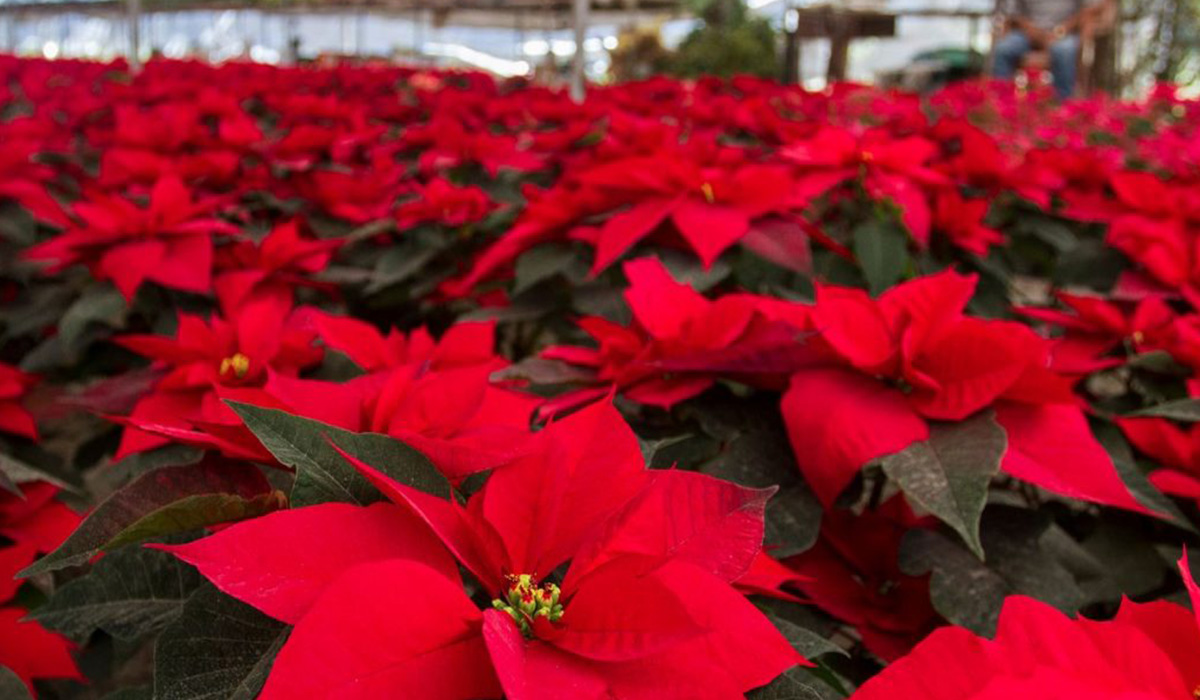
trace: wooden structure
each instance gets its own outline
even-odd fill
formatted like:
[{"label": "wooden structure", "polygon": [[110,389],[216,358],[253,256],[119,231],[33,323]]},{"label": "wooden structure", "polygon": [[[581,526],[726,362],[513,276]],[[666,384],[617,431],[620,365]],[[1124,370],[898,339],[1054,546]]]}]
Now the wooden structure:
[{"label": "wooden structure", "polygon": [[891,37],[896,35],[896,15],[877,11],[853,9],[834,5],[823,5],[800,8],[789,8],[785,26],[785,67],[783,77],[784,82],[796,83],[799,77],[799,49],[803,39],[826,38],[830,40],[830,54],[826,74],[827,82],[844,80],[847,72],[849,47],[852,40],[869,37]]}]

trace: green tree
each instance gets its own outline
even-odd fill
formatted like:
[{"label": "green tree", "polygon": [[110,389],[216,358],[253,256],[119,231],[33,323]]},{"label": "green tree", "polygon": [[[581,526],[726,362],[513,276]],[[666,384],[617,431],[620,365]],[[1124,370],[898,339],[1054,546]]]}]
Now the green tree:
[{"label": "green tree", "polygon": [[768,77],[778,74],[777,34],[766,19],[753,16],[741,0],[693,0],[694,11],[703,23],[684,39],[672,58],[669,68],[673,74],[688,77],[707,75],[726,76],[746,74]]}]

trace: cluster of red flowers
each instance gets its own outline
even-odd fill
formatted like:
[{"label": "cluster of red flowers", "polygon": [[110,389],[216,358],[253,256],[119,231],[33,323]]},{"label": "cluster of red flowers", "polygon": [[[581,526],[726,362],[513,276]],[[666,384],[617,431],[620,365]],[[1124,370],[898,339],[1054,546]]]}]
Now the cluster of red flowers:
[{"label": "cluster of red flowers", "polygon": [[[185,666],[265,697],[735,698],[773,684],[807,685],[795,695],[912,698],[1088,697],[1186,699],[1200,690],[1200,624],[1182,605],[1117,600],[1197,591],[1184,558],[1183,587],[1160,555],[1193,540],[1200,497],[1200,426],[1200,351],[1200,106],[1161,88],[1140,104],[1097,99],[1060,105],[1004,85],[961,84],[928,99],[845,84],[819,94],[760,80],[653,80],[596,89],[580,104],[557,91],[470,74],[370,65],[315,69],[154,61],[134,75],[118,64],[0,59],[0,133],[10,147],[0,162],[0,362],[0,513],[0,661],[31,689],[66,698],[84,677],[74,660],[102,636],[156,645],[152,683],[161,696],[180,672],[172,643],[207,638],[188,611],[218,595],[232,618],[291,627],[246,663],[188,648]],[[1038,575],[1101,579],[1089,566],[1117,545],[1088,539],[1124,522],[1142,529],[1124,537],[1158,564],[1148,584],[1094,582],[1070,604]],[[132,549],[172,582],[179,607],[151,615],[116,611],[141,599],[113,582]],[[997,544],[983,511],[1018,510],[1041,523],[1031,542]],[[87,664],[89,680],[118,684],[138,674],[134,655]],[[711,406],[725,401],[747,416],[736,430],[716,428]],[[954,567],[991,588],[952,596]],[[806,661],[831,652],[830,631],[855,663]],[[1116,616],[1106,623],[1068,617],[1065,612]]]},{"label": "cluster of red flowers", "polygon": [[[8,668],[28,685],[36,677],[83,679],[70,654],[72,644],[33,621],[25,620],[27,610],[15,599],[21,584],[16,575],[40,555],[54,550],[80,522],[80,516],[55,498],[61,490],[53,484],[35,478],[18,482],[5,476],[5,492],[0,494],[0,537],[8,542],[0,545],[0,663]],[[22,406],[23,399],[35,383],[36,379],[8,365],[0,364],[0,431],[36,441],[38,434],[33,416]]]}]

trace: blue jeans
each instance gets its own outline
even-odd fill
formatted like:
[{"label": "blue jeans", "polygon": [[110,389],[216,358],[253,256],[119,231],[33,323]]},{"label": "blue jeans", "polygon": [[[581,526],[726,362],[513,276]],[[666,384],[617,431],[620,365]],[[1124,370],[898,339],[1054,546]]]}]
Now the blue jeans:
[{"label": "blue jeans", "polygon": [[[1060,98],[1070,97],[1075,87],[1077,57],[1080,43],[1077,35],[1068,35],[1051,44],[1049,48],[1051,73],[1053,85]],[[993,73],[996,78],[1013,79],[1025,55],[1032,50],[1032,45],[1028,37],[1020,30],[1013,30],[1001,38],[995,45]]]}]

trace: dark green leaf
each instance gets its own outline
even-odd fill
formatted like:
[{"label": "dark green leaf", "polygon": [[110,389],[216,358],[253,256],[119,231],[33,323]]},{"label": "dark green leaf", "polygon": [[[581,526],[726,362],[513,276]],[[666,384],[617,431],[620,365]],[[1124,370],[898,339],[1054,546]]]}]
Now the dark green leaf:
[{"label": "dark green leaf", "polygon": [[605,282],[596,282],[573,285],[571,292],[571,307],[581,314],[602,317],[614,323],[625,325],[631,322],[632,315],[621,288]]},{"label": "dark green leaf", "polygon": [[779,557],[791,556],[809,550],[815,543],[819,533],[823,510],[819,502],[806,484],[801,481],[781,488],[768,502],[765,517],[765,530],[764,541],[770,548],[772,555]]},{"label": "dark green leaf", "polygon": [[31,697],[25,685],[15,672],[10,669],[6,666],[0,665],[0,699],[5,700],[25,700]]},{"label": "dark green leaf", "polygon": [[1130,491],[1140,503],[1173,522],[1176,526],[1196,533],[1196,529],[1174,503],[1153,485],[1137,464],[1130,447],[1119,429],[1111,423],[1095,421],[1093,427],[1096,438],[1109,454],[1120,476]]},{"label": "dark green leaf", "polygon": [[[670,447],[683,443],[691,439],[691,435],[684,434],[653,440],[638,440],[644,462],[648,468],[654,468],[656,458]],[[674,465],[666,465],[660,468],[669,468]]]},{"label": "dark green leaf", "polygon": [[4,455],[0,454],[0,489],[20,498],[24,498],[23,493],[14,481],[11,479],[5,466],[8,459]]},{"label": "dark green leaf", "polygon": [[1145,534],[1136,530],[1132,523],[1103,521],[1097,524],[1097,530],[1089,535],[1082,545],[1100,564],[1107,575],[1111,577],[1120,592],[1131,597],[1143,597],[1152,593],[1162,585],[1168,575],[1175,576],[1174,562],[1166,562],[1155,548],[1146,546]]},{"label": "dark green leaf", "polygon": [[1200,399],[1186,398],[1164,403],[1135,412],[1130,416],[1143,417],[1157,417],[1180,421],[1191,422],[1200,421]]},{"label": "dark green leaf", "polygon": [[938,518],[957,532],[976,555],[983,559],[984,553],[979,537],[979,523],[987,498],[989,484],[998,471],[1007,446],[1007,436],[989,411],[961,422],[933,425],[929,440],[916,443],[898,453],[883,458],[880,463],[887,476],[898,484],[910,500]]},{"label": "dark green leaf", "polygon": [[747,700],[833,700],[844,697],[817,676],[809,669],[796,667],[783,674],[764,687],[753,690],[746,695]]},{"label": "dark green leaf", "polygon": [[128,311],[128,305],[119,291],[113,286],[90,290],[78,297],[65,312],[58,324],[59,335],[67,347],[77,348],[80,340],[88,326],[94,323],[98,323],[112,327],[119,327],[123,325]]},{"label": "dark green leaf", "polygon": [[1019,219],[1017,227],[1019,231],[1033,236],[1060,252],[1069,251],[1075,247],[1077,239],[1071,228],[1062,221],[1042,216],[1032,216]]},{"label": "dark green leaf", "polygon": [[272,491],[249,498],[229,493],[211,493],[188,496],[147,514],[125,529],[105,545],[105,549],[113,549],[167,534],[192,531],[212,524],[232,522],[257,517],[288,506],[287,499],[283,492]]},{"label": "dark green leaf", "polygon": [[511,294],[516,295],[535,286],[542,281],[567,272],[577,260],[576,252],[568,246],[548,244],[534,247],[521,255],[517,260],[514,271],[514,285]]},{"label": "dark green leaf", "polygon": [[196,570],[166,552],[145,548],[128,548],[113,553],[100,560],[87,575],[72,581],[56,591],[47,603],[34,611],[31,617],[47,627],[83,643],[97,629],[124,640],[133,641],[160,629],[179,615],[186,600],[200,583],[201,578]]},{"label": "dark green leaf", "polygon": [[107,466],[101,475],[104,484],[121,484],[151,471],[166,467],[193,465],[199,462],[204,456],[204,451],[198,448],[186,445],[172,444],[155,449],[133,454]]},{"label": "dark green leaf", "polygon": [[724,259],[719,259],[710,266],[706,267],[700,263],[696,256],[668,248],[662,248],[655,253],[667,269],[673,278],[682,283],[688,284],[700,292],[706,292],[731,274],[733,267]]},{"label": "dark green leaf", "polygon": [[900,227],[888,221],[874,218],[855,228],[853,245],[855,255],[858,260],[870,291],[872,295],[877,295],[903,278],[908,261],[907,244],[907,235]]},{"label": "dark green leaf", "polygon": [[0,322],[4,327],[4,338],[12,338],[24,335],[38,335],[41,330],[57,323],[66,307],[71,303],[74,293],[70,285],[56,284],[47,284],[27,288],[22,297],[15,301],[0,305]]},{"label": "dark green leaf", "polygon": [[370,433],[355,433],[278,410],[228,402],[268,450],[283,464],[296,469],[296,478],[291,495],[292,506],[300,506],[335,501],[365,505],[382,499],[382,495],[332,447],[331,441],[350,454],[400,482],[438,496],[450,497],[449,483],[424,455],[392,437]]},{"label": "dark green leaf", "polygon": [[533,295],[527,294],[520,298],[514,300],[509,306],[482,307],[461,316],[458,322],[473,322],[494,320],[500,322],[519,322],[539,319],[557,309],[557,301],[544,295]]},{"label": "dark green leaf", "polygon": [[417,248],[405,245],[390,248],[380,256],[372,272],[371,282],[363,289],[366,294],[375,294],[389,287],[410,279],[428,265],[439,251],[432,248]]},{"label": "dark green leaf", "polygon": [[496,371],[491,376],[493,381],[503,381],[524,380],[536,385],[551,385],[580,383],[593,381],[596,377],[594,372],[560,361],[536,357],[530,357]]},{"label": "dark green leaf", "polygon": [[385,218],[369,222],[354,229],[344,236],[347,244],[374,237],[391,231],[395,229],[395,221],[390,218]]},{"label": "dark green leaf", "polygon": [[0,481],[10,480],[13,485],[39,481],[44,481],[69,491],[80,492],[81,488],[77,481],[78,475],[68,472],[60,466],[36,466],[28,462],[6,454],[0,454]]},{"label": "dark green leaf", "polygon": [[1132,369],[1140,369],[1157,374],[1180,377],[1186,377],[1191,376],[1191,370],[1178,362],[1167,351],[1152,351],[1138,354],[1132,357],[1126,365]]},{"label": "dark green leaf", "polygon": [[811,660],[826,654],[848,655],[846,651],[807,626],[802,621],[804,614],[811,614],[806,607],[796,603],[769,598],[765,598],[754,601],[758,607],[792,645],[795,650],[807,659]]},{"label": "dark green leaf", "polygon": [[26,577],[84,563],[97,553],[114,547],[113,542],[127,544],[133,541],[131,532],[136,531],[142,538],[173,534],[179,531],[228,521],[224,519],[206,520],[205,516],[220,518],[237,513],[236,509],[212,508],[210,503],[192,501],[191,506],[200,506],[194,514],[170,507],[190,497],[217,494],[228,494],[250,499],[269,493],[269,484],[256,468],[249,464],[218,461],[211,461],[193,465],[163,468],[143,475],[102,502],[57,549],[25,569],[18,576]]},{"label": "dark green leaf", "polygon": [[818,537],[823,510],[807,485],[800,477],[793,453],[776,406],[766,401],[753,402],[710,394],[703,399],[690,402],[681,409],[682,415],[696,418],[704,432],[722,443],[720,452],[701,467],[701,471],[751,488],[764,488],[777,485],[781,488],[767,504],[765,540],[776,556],[789,556],[809,549]]},{"label": "dark green leaf", "polygon": [[1003,506],[992,506],[982,517],[981,538],[987,557],[986,564],[954,540],[936,531],[917,529],[906,534],[900,549],[900,566],[906,575],[921,576],[931,572],[930,593],[934,608],[949,621],[986,636],[993,635],[1004,599],[1009,595],[1022,594],[1037,598],[1065,612],[1073,613],[1087,600],[1069,570],[1043,550],[1041,541],[1051,526],[1048,516],[1041,513]]},{"label": "dark green leaf", "polygon": [[155,647],[155,700],[250,700],[257,696],[269,672],[275,656],[285,641],[290,628],[251,607],[220,592],[205,582],[184,605],[182,614],[160,636]]},{"label": "dark green leaf", "polygon": [[102,697],[102,700],[153,700],[153,688],[147,685],[130,688],[119,689]]}]

